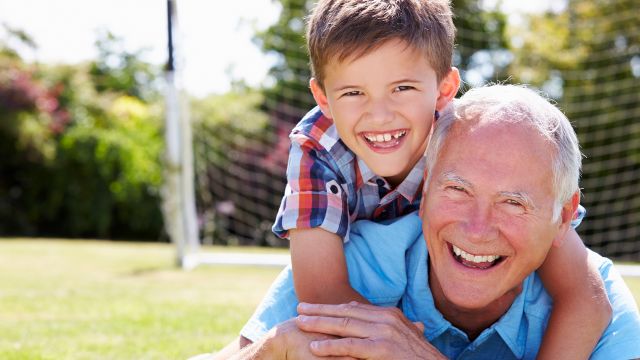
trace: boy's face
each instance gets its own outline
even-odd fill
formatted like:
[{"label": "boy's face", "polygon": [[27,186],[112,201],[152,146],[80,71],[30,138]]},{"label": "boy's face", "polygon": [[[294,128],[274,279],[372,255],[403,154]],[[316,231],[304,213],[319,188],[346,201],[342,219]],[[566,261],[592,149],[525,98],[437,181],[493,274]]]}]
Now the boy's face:
[{"label": "boy's face", "polygon": [[311,90],[324,115],[332,119],[343,142],[376,174],[385,178],[394,186],[402,182],[424,153],[433,122],[435,110],[441,111],[456,93],[459,85],[459,74],[455,68],[438,84],[436,73],[422,54],[398,40],[391,40],[363,56],[341,62],[332,59],[325,68],[324,92],[315,79],[311,79]]}]

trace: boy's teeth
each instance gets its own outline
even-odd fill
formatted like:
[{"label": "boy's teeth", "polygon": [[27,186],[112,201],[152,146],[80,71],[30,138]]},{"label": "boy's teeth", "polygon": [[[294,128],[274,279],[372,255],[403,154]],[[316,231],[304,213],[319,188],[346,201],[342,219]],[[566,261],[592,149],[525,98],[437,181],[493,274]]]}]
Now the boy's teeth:
[{"label": "boy's teeth", "polygon": [[485,255],[483,256],[470,254],[452,244],[454,255],[458,256],[467,261],[477,263],[487,263],[487,262],[491,263],[499,259],[501,257],[498,255]]},{"label": "boy's teeth", "polygon": [[368,141],[373,142],[387,142],[392,140],[393,139],[397,139],[405,135],[406,131],[402,130],[401,131],[397,131],[393,133],[375,134],[365,134],[364,136]]}]

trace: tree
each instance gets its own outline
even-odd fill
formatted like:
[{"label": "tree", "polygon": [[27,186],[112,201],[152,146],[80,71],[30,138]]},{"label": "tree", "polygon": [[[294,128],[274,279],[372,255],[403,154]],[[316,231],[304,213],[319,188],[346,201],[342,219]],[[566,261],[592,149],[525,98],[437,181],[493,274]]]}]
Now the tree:
[{"label": "tree", "polygon": [[130,52],[125,49],[123,39],[108,31],[103,31],[99,33],[95,44],[99,53],[98,59],[91,62],[89,71],[96,90],[100,93],[110,91],[122,93],[146,101],[156,100],[158,95],[155,82],[159,74],[159,69],[142,60],[143,50]]},{"label": "tree", "polygon": [[[103,88],[91,80],[111,78],[113,73],[105,72],[96,77],[90,76],[88,64],[50,66],[25,63],[9,44],[29,37],[25,33],[10,31],[11,41],[0,41],[0,174],[0,233],[8,235],[158,239],[162,231],[162,220],[158,190],[161,181],[160,154],[162,148],[160,103],[144,102],[143,93],[151,94],[146,88],[145,82],[153,83],[154,78],[137,77],[138,70],[153,68],[139,59],[110,52],[109,56],[129,59],[124,63],[137,65],[118,68],[118,76],[134,80]],[[101,58],[94,63],[108,64],[107,59]],[[128,96],[137,93],[140,97]]]},{"label": "tree", "polygon": [[[514,34],[516,55],[510,71],[522,80],[540,87],[558,100],[560,106],[576,128],[583,150],[587,157],[583,170],[584,203],[588,210],[588,219],[579,229],[590,246],[602,249],[611,257],[624,256],[632,258],[629,250],[640,231],[640,193],[637,186],[640,170],[640,131],[637,120],[640,115],[640,25],[635,14],[636,2],[632,0],[570,0],[565,8],[556,13],[552,12],[530,16]],[[636,254],[640,254],[640,247],[636,245]]]}]

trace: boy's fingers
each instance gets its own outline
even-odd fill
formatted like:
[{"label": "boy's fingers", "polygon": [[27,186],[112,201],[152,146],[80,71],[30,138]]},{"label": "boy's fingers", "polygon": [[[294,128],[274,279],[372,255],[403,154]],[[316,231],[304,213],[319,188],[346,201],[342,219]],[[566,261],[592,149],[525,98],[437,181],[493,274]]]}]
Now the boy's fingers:
[{"label": "boy's fingers", "polygon": [[424,324],[421,322],[413,322],[414,325],[418,328],[420,332],[424,332],[425,328]]}]

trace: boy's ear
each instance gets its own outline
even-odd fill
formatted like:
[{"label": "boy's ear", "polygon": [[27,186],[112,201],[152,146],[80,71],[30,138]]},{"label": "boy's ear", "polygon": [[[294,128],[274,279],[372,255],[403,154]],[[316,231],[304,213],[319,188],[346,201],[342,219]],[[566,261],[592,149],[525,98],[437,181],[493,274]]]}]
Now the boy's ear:
[{"label": "boy's ear", "polygon": [[320,108],[324,116],[328,118],[332,119],[332,117],[328,103],[327,97],[324,91],[317,80],[317,79],[311,77],[309,85],[311,92],[317,104]]},{"label": "boy's ear", "polygon": [[571,229],[571,223],[577,210],[580,200],[580,192],[576,191],[571,198],[571,199],[564,204],[561,210],[559,226],[559,231],[554,239],[553,244],[555,246],[561,246],[566,238],[567,231]]},{"label": "boy's ear", "polygon": [[441,81],[438,87],[439,95],[436,102],[436,110],[441,111],[445,108],[450,101],[454,98],[458,91],[461,82],[459,73],[458,68],[452,67],[448,74]]}]

